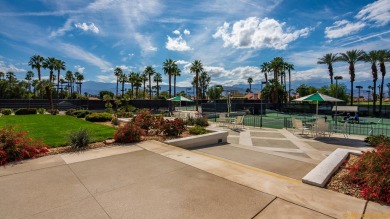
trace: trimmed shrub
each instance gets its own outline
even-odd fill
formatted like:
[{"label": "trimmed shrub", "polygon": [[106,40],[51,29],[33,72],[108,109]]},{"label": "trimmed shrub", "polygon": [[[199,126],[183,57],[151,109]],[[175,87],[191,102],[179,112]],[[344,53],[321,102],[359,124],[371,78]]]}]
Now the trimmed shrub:
[{"label": "trimmed shrub", "polygon": [[41,156],[48,152],[47,146],[40,141],[31,139],[33,138],[27,137],[27,132],[22,132],[16,131],[13,126],[10,126],[0,129],[0,165],[6,164],[6,163],[14,161],[19,161],[25,159],[33,158]]},{"label": "trimmed shrub", "polygon": [[37,110],[38,114],[44,114],[46,111],[46,109],[44,108],[38,108]]},{"label": "trimmed shrub", "polygon": [[73,111],[72,115],[78,118],[84,118],[88,115],[92,113],[91,112],[87,110],[76,110],[74,111]]},{"label": "trimmed shrub", "polygon": [[1,114],[6,115],[11,115],[13,111],[11,110],[13,109],[2,109],[1,112]]},{"label": "trimmed shrub", "polygon": [[118,118],[133,118],[133,113],[132,112],[128,112],[123,111],[119,112],[116,114]]},{"label": "trimmed shrub", "polygon": [[390,145],[390,137],[386,136],[382,134],[380,135],[370,136],[366,137],[364,141],[367,142],[370,146],[375,147],[381,143],[383,142],[384,143],[387,145]]},{"label": "trimmed shrub", "polygon": [[105,112],[108,113],[113,114],[115,111],[111,108],[113,107],[109,107],[105,109]]},{"label": "trimmed shrub", "polygon": [[119,127],[114,134],[114,138],[116,142],[127,143],[136,142],[140,142],[141,140],[141,136],[145,135],[145,133],[143,129],[136,124],[131,122],[126,124],[122,127]]},{"label": "trimmed shrub", "polygon": [[33,114],[37,114],[37,109],[35,108],[21,108],[15,111],[15,115],[26,115]]},{"label": "trimmed shrub", "polygon": [[189,118],[187,121],[187,125],[189,125],[193,126],[198,125],[204,127],[205,127],[209,125],[207,117],[197,117],[195,118]]},{"label": "trimmed shrub", "polygon": [[76,109],[69,109],[64,113],[69,116],[73,116],[74,111],[76,111]]},{"label": "trimmed shrub", "polygon": [[192,127],[189,129],[189,133],[193,135],[197,135],[206,134],[208,131],[204,128],[198,125],[197,125],[193,127]]},{"label": "trimmed shrub", "polygon": [[349,174],[347,174],[343,180],[351,184],[360,188],[360,192],[363,197],[368,200],[383,202],[389,205],[390,203],[390,146],[389,142],[381,142],[375,145],[375,150],[367,152],[364,152],[360,159],[349,168]]},{"label": "trimmed shrub", "polygon": [[105,122],[110,121],[114,118],[112,114],[108,113],[104,113],[106,112],[102,113],[94,113],[90,114],[85,117],[85,120],[92,122]]},{"label": "trimmed shrub", "polygon": [[55,115],[59,114],[59,110],[57,109],[49,109],[48,111],[51,115]]},{"label": "trimmed shrub", "polygon": [[136,109],[137,108],[131,105],[126,105],[128,106],[124,105],[126,106],[122,106],[119,108],[120,112],[134,112]]},{"label": "trimmed shrub", "polygon": [[162,133],[166,136],[178,136],[183,133],[182,132],[186,130],[185,124],[182,119],[179,119],[177,118],[173,120],[165,120],[161,127]]},{"label": "trimmed shrub", "polygon": [[81,130],[71,132],[69,136],[70,144],[72,148],[79,149],[85,149],[88,145],[90,142],[91,138],[89,133],[87,129],[79,129]]}]

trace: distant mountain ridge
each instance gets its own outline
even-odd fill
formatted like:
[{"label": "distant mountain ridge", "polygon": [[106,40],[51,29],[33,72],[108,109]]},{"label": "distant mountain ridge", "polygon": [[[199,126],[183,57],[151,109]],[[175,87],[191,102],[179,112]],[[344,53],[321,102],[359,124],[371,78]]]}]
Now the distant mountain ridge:
[{"label": "distant mountain ridge", "polygon": [[[100,91],[105,90],[111,91],[111,92],[115,93],[116,89],[116,83],[110,83],[91,81],[87,81],[82,83],[82,93],[86,92],[90,94],[97,95]],[[310,81],[297,81],[291,83],[291,88],[294,89],[300,85],[305,84],[308,86],[313,86],[319,88],[325,85],[331,84],[323,81],[314,82]],[[249,84],[237,84],[232,86],[223,86],[224,91],[235,90],[245,94],[246,89],[249,88]],[[355,88],[357,85],[363,86],[363,89],[361,91],[361,95],[365,96],[367,95],[366,91],[368,90],[368,85],[372,85],[372,81],[363,81],[359,82],[355,82],[354,84]],[[179,92],[183,91],[188,92],[192,95],[193,91],[193,87],[176,87],[176,91]],[[261,90],[261,84],[252,84],[252,91],[257,92]],[[350,84],[349,80],[344,80],[343,82],[338,84],[343,84],[347,85],[347,92],[350,92],[350,89],[348,87]],[[168,85],[161,85],[161,91],[168,91]],[[130,84],[125,84],[125,89],[131,89]],[[354,88],[354,95],[357,95],[358,89]],[[121,85],[119,83],[118,92],[121,93]],[[387,96],[387,91],[389,90],[385,86],[385,96]],[[377,84],[380,84],[379,79]],[[386,80],[384,84],[388,83]],[[288,83],[287,88],[288,90]],[[172,91],[173,93],[173,86]]]}]

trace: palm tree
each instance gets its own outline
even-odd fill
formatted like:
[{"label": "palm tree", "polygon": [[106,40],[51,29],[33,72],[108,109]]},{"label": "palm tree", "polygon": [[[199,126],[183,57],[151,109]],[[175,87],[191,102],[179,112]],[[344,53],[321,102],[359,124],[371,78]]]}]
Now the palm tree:
[{"label": "palm tree", "polygon": [[137,73],[133,72],[130,72],[128,76],[128,82],[130,83],[131,87],[131,97],[133,100],[134,89],[134,85],[137,79]]},{"label": "palm tree", "polygon": [[382,88],[380,92],[380,100],[379,113],[383,112],[382,111],[383,92],[384,82],[384,78],[386,74],[386,71],[385,62],[389,62],[390,60],[390,51],[388,50],[379,50],[377,56],[378,54],[378,58],[381,74],[382,78],[381,79],[381,88]]},{"label": "palm tree", "polygon": [[148,76],[144,71],[140,76],[143,83],[143,99],[146,99],[146,83],[148,80]]},{"label": "palm tree", "polygon": [[134,85],[136,89],[136,98],[138,98],[139,94],[139,89],[142,85],[143,80],[140,73],[137,73],[135,78]]},{"label": "palm tree", "polygon": [[34,76],[34,72],[32,71],[28,71],[26,74],[25,80],[27,80],[29,85],[29,92],[31,92],[31,81]]},{"label": "palm tree", "polygon": [[33,68],[31,69],[37,69],[38,77],[39,82],[41,79],[41,74],[40,70],[42,66],[44,59],[42,56],[36,54],[34,55],[30,58],[30,60],[28,64]]},{"label": "palm tree", "polygon": [[80,96],[82,92],[81,88],[82,86],[82,82],[84,79],[84,75],[82,73],[76,72],[75,75],[75,80],[77,81],[76,84],[78,85],[78,89]]},{"label": "palm tree", "polygon": [[174,80],[174,96],[176,96],[176,78],[177,76],[181,76],[180,72],[181,74],[181,72],[180,68],[176,65],[176,68],[175,66],[173,74]]},{"label": "palm tree", "polygon": [[251,85],[253,82],[253,78],[251,77],[250,76],[247,80],[247,81],[249,84],[249,92],[252,93],[251,86]]},{"label": "palm tree", "polygon": [[119,76],[119,80],[121,83],[122,87],[121,91],[122,95],[123,98],[124,96],[124,89],[125,91],[124,86],[125,82],[126,82],[128,81],[127,76],[126,74],[122,74]]},{"label": "palm tree", "polygon": [[170,59],[167,59],[163,64],[163,69],[164,73],[168,75],[169,83],[169,88],[168,86],[169,92],[169,97],[172,97],[171,92],[171,82],[172,74],[173,74],[176,67],[177,66],[174,60]]},{"label": "palm tree", "polygon": [[199,73],[203,71],[203,65],[200,60],[195,60],[191,65],[190,71],[193,73],[195,73],[195,80],[196,96],[195,95],[196,101],[196,111],[198,111],[198,105],[199,91],[198,87],[199,77]]},{"label": "palm tree", "polygon": [[162,82],[162,77],[161,73],[159,73],[157,72],[154,76],[153,80],[156,84],[156,88],[157,92],[156,93],[157,97],[159,97],[159,92],[160,88],[159,83]]},{"label": "palm tree", "polygon": [[152,66],[147,66],[144,71],[144,73],[148,76],[149,86],[149,99],[152,99],[152,85],[151,87],[152,80],[151,76],[155,74],[156,73]]},{"label": "palm tree", "polygon": [[289,94],[288,98],[290,99],[288,99],[290,103],[291,91],[291,70],[294,70],[294,65],[289,63],[288,64],[287,62],[285,66],[288,71],[289,79],[289,89],[288,96]]},{"label": "palm tree", "polygon": [[15,78],[15,74],[12,72],[7,72],[6,75],[6,77],[9,81],[10,85],[11,85]]},{"label": "palm tree", "polygon": [[122,69],[119,67],[117,67],[116,69],[115,67],[114,74],[115,75],[117,79],[116,80],[116,96],[118,96],[118,88],[119,78],[123,73]]},{"label": "palm tree", "polygon": [[260,65],[261,71],[263,74],[264,72],[265,79],[265,83],[268,83],[268,74],[270,71],[270,63],[268,62],[264,62],[264,63]]},{"label": "palm tree", "polygon": [[5,77],[5,73],[0,71],[0,80],[4,79]]},{"label": "palm tree", "polygon": [[72,88],[73,88],[72,84],[74,80],[73,72],[69,70],[66,72],[65,79],[66,79],[68,84],[67,87],[69,91],[70,89],[70,93],[72,97],[73,90]]},{"label": "palm tree", "polygon": [[283,71],[284,66],[284,62],[283,58],[279,57],[275,57],[271,62],[269,66],[269,69],[273,71],[274,73],[274,78],[275,82],[278,82],[278,77],[280,72]]},{"label": "palm tree", "polygon": [[356,50],[352,50],[345,52],[347,53],[341,53],[339,57],[338,56],[338,61],[347,62],[349,65],[349,69],[351,88],[351,102],[350,104],[352,107],[353,103],[353,86],[355,79],[355,63],[364,59],[365,53],[363,50],[358,50],[354,49]]},{"label": "palm tree", "polygon": [[373,50],[375,51],[370,51],[369,53],[364,55],[364,60],[365,62],[369,62],[371,63],[371,67],[373,80],[373,86],[375,89],[373,89],[373,113],[375,116],[376,108],[376,103],[377,99],[376,91],[376,85],[378,77],[378,72],[376,64],[378,60],[378,51],[377,51]]},{"label": "palm tree", "polygon": [[42,66],[45,69],[49,69],[50,71],[49,80],[51,83],[53,76],[53,71],[55,68],[56,59],[53,57],[49,57],[47,58],[43,61]]},{"label": "palm tree", "polygon": [[[65,62],[61,60],[56,59],[54,69],[58,71],[57,74],[57,89],[58,91],[60,80],[60,70],[64,70],[66,69]],[[54,82],[54,79],[53,80]]]},{"label": "palm tree", "polygon": [[323,56],[324,57],[319,58],[317,64],[327,64],[328,66],[329,75],[331,80],[331,86],[333,83],[333,74],[334,76],[333,67],[333,63],[337,62],[338,60],[337,54],[328,53]]}]

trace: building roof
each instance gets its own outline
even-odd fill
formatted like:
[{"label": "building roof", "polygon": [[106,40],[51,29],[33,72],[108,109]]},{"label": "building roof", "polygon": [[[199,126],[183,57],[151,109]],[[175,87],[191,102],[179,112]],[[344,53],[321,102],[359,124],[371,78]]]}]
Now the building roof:
[{"label": "building roof", "polygon": [[[337,106],[337,111],[340,112],[358,112],[358,106]],[[333,106],[332,111],[336,111],[336,106]]]}]

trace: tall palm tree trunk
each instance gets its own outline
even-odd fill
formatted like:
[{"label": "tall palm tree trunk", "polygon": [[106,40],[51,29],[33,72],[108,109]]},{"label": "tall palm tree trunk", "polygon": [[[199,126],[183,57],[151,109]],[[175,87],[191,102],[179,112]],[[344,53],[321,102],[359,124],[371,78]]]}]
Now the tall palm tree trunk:
[{"label": "tall palm tree trunk", "polygon": [[171,98],[172,97],[171,92],[171,78],[172,74],[170,73],[168,74],[169,82],[169,98]]},{"label": "tall palm tree trunk", "polygon": [[174,77],[174,96],[176,96],[176,75],[172,76]]},{"label": "tall palm tree trunk", "polygon": [[116,96],[118,96],[118,92],[119,80],[118,76],[117,75],[116,88]]},{"label": "tall palm tree trunk", "polygon": [[198,79],[199,81],[199,71],[196,71],[196,77],[195,81],[196,91],[196,111],[198,111],[198,105],[199,103],[198,104],[199,94],[199,90],[198,86],[199,82]]},{"label": "tall palm tree trunk", "polygon": [[381,115],[382,111],[382,105],[383,97],[384,83],[384,79],[386,72],[385,64],[382,61],[380,64],[380,70],[382,74],[381,86],[380,95],[380,101],[379,112]]}]

